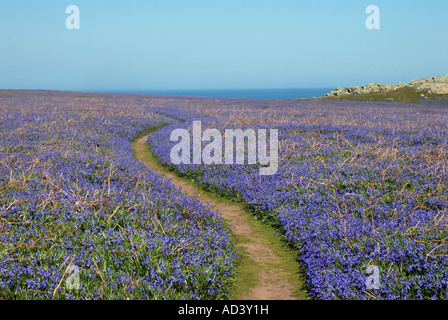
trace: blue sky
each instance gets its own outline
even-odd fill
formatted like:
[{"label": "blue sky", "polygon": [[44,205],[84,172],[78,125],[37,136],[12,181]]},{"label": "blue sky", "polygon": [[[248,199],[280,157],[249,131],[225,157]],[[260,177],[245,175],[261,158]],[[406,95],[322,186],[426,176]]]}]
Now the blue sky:
[{"label": "blue sky", "polygon": [[[71,0],[0,0],[0,88],[74,90],[150,90],[264,88],[302,88],[348,86],[375,82],[386,83],[407,82],[414,78],[444,74],[448,74],[448,0],[407,1],[389,0],[315,0],[311,1],[289,0]],[[365,27],[366,7],[373,4],[381,9],[381,30],[369,30]],[[65,25],[66,7],[73,4],[80,8],[81,30],[68,30]]]}]

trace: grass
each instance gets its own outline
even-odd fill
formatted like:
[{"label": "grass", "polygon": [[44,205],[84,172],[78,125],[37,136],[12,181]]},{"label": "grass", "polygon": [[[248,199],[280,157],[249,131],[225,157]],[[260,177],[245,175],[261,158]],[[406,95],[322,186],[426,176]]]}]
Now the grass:
[{"label": "grass", "polygon": [[410,87],[404,87],[399,89],[385,92],[375,92],[362,94],[350,95],[346,95],[325,97],[313,98],[307,100],[312,100],[316,101],[323,100],[351,101],[396,101],[406,103],[419,103],[422,99],[429,98],[437,98],[448,99],[448,94],[443,95],[437,94],[430,94],[425,91],[420,91]]},{"label": "grass", "polygon": [[[294,288],[294,294],[298,300],[307,300],[311,298],[305,293],[304,286],[305,279],[297,262],[297,252],[283,241],[281,235],[274,235],[276,230],[272,227],[266,224],[255,216],[248,214],[247,221],[251,226],[254,232],[260,235],[258,241],[271,247],[273,251],[279,258],[279,263],[282,267],[282,270],[296,270],[296,272],[283,272],[282,274]],[[253,267],[244,265],[240,267],[239,272],[247,272]],[[243,292],[236,291],[234,294],[237,299]],[[244,277],[240,277],[239,282],[247,281]],[[250,239],[240,239],[243,241],[250,241]],[[273,267],[268,262],[267,267]]]}]

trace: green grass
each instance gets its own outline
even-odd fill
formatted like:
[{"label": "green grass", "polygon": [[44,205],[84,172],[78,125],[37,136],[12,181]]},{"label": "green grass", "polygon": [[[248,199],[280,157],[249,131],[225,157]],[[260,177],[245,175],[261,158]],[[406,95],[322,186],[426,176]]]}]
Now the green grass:
[{"label": "green grass", "polygon": [[[281,235],[274,235],[276,230],[262,220],[253,215],[248,214],[247,221],[251,226],[254,232],[260,235],[257,240],[264,244],[268,245],[279,258],[279,265],[281,265],[283,270],[294,270],[294,272],[280,272],[294,288],[294,294],[298,300],[307,300],[311,298],[306,293],[304,287],[305,277],[297,261],[297,251],[284,242]],[[239,272],[247,272],[251,270],[251,265],[246,266],[244,264],[239,270]],[[233,294],[237,300],[243,288],[237,291]],[[244,276],[240,278],[239,282],[247,281]],[[273,267],[273,265],[267,264],[267,267]],[[240,240],[250,241],[250,239],[242,239]]]},{"label": "green grass", "polygon": [[399,89],[385,92],[375,92],[362,94],[350,95],[346,95],[326,97],[307,99],[308,100],[316,100],[314,101],[323,100],[352,101],[396,101],[406,103],[419,103],[422,99],[429,98],[437,98],[448,99],[448,94],[442,95],[434,94],[430,94],[424,91],[420,91],[410,87],[404,87]]}]

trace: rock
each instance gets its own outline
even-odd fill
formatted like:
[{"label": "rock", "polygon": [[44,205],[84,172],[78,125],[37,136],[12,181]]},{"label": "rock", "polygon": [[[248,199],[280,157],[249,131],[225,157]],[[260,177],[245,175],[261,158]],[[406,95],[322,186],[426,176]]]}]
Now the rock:
[{"label": "rock", "polygon": [[418,90],[425,91],[431,94],[448,94],[448,83],[425,83],[427,84],[422,84],[417,87]]},{"label": "rock", "polygon": [[330,92],[325,95],[328,96],[354,95],[378,92],[386,92],[399,89],[405,87],[410,87],[420,91],[425,91],[432,94],[448,94],[448,75],[440,76],[429,78],[414,79],[407,84],[402,82],[395,84],[378,84],[374,83],[356,87],[349,87],[343,88],[339,87]]},{"label": "rock", "polygon": [[430,78],[426,78],[416,79],[409,82],[409,85],[413,87],[417,87],[421,85],[427,84],[440,83],[448,83],[448,75],[444,75],[446,76],[439,76]]}]

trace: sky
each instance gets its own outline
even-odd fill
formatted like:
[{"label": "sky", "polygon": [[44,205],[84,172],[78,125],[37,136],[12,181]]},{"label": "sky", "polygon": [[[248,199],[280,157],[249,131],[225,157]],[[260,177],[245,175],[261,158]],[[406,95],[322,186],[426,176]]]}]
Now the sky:
[{"label": "sky", "polygon": [[[214,89],[301,88],[327,88],[367,84],[408,82],[415,78],[448,74],[448,0],[405,1],[393,0],[309,0],[67,0],[0,0],[0,89],[40,89],[90,91],[114,91]],[[366,29],[366,7],[376,5],[380,10],[380,29]],[[80,11],[80,30],[66,28],[66,20],[69,16],[65,9],[70,5],[77,5]]]}]

